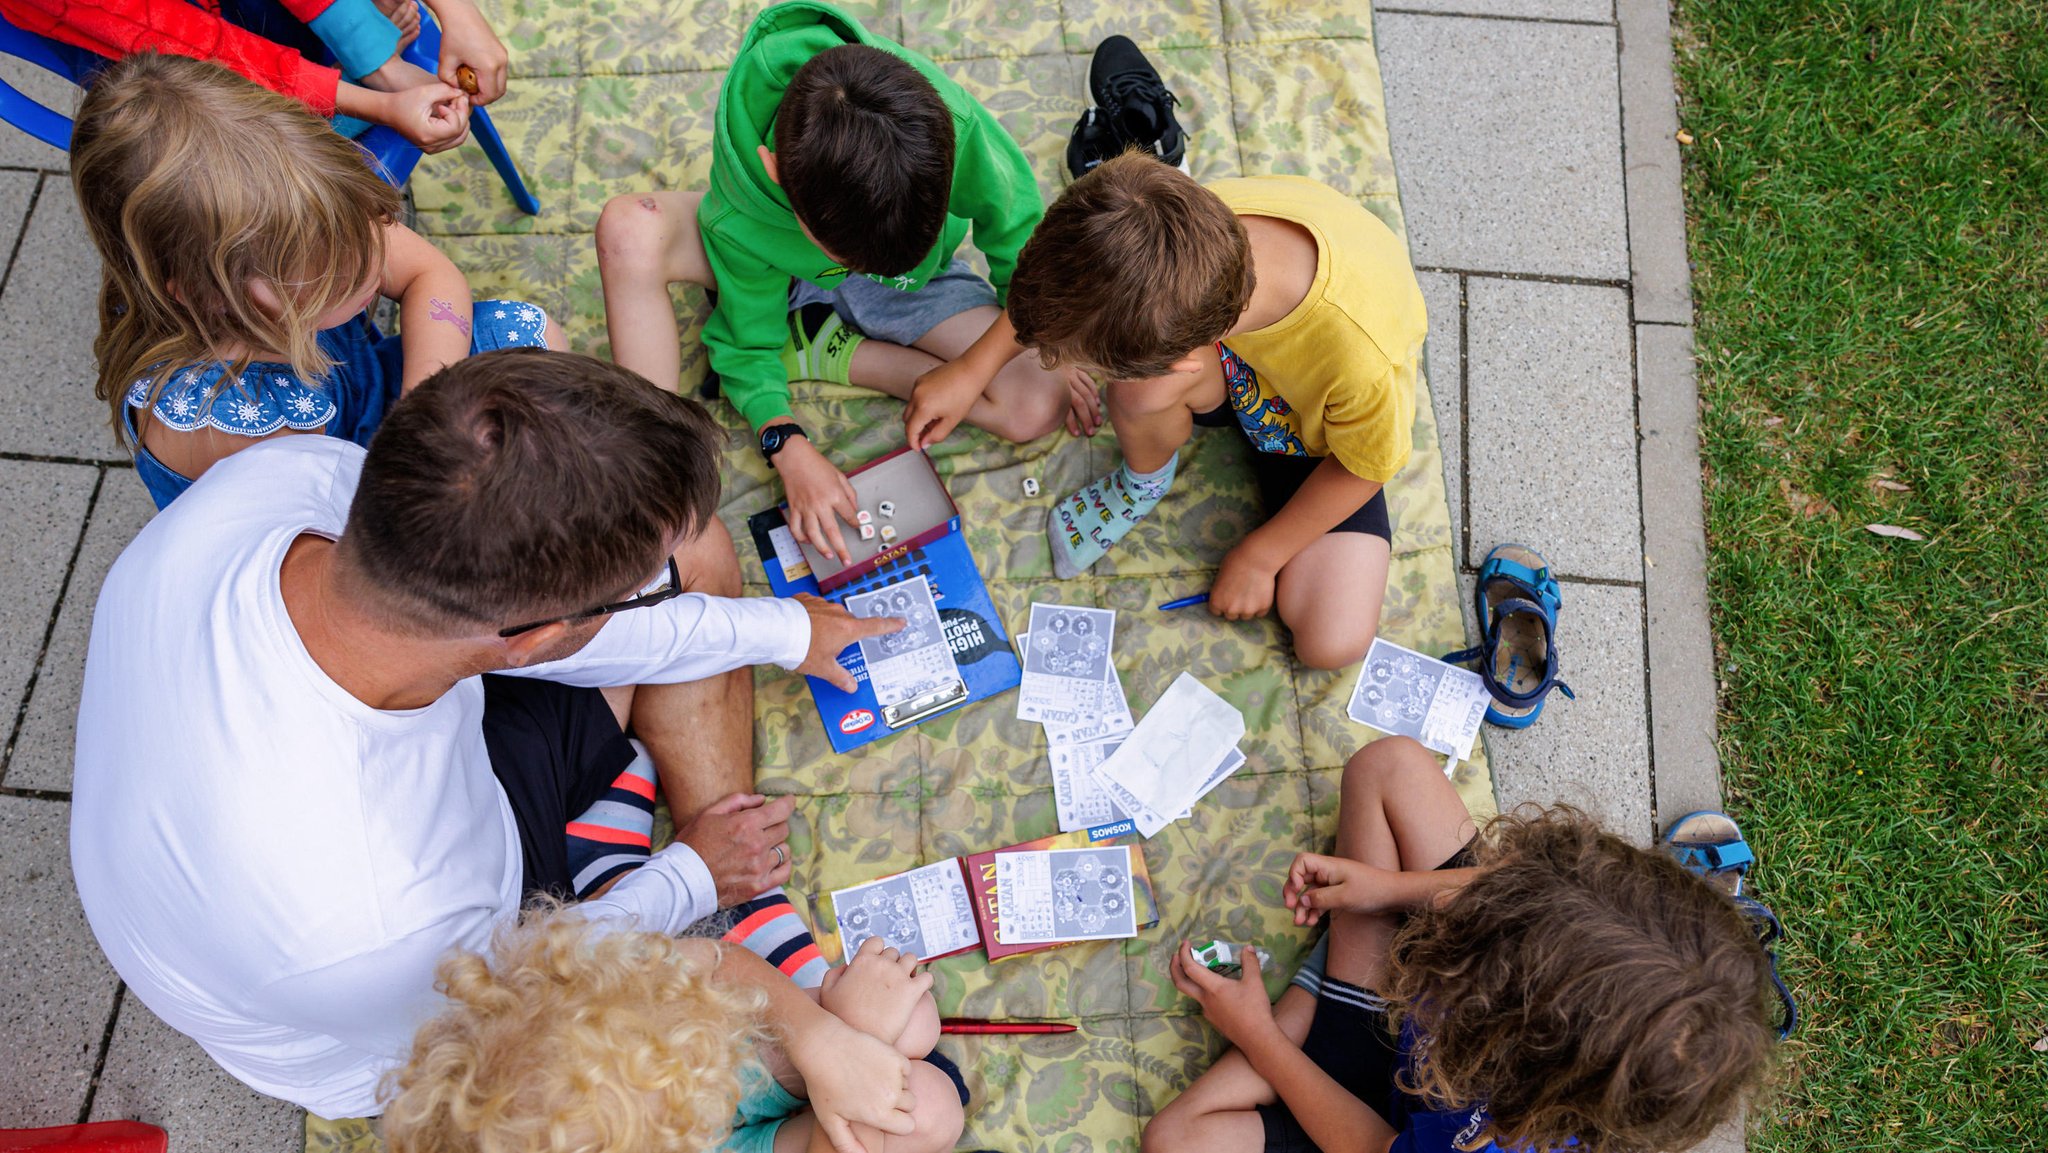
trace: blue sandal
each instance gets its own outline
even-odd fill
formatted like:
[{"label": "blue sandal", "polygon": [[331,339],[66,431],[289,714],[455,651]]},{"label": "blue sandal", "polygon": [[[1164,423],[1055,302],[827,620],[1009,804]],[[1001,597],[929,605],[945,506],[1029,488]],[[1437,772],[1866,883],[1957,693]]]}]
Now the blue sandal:
[{"label": "blue sandal", "polygon": [[1795,1030],[1800,1019],[1797,1004],[1779,973],[1774,945],[1785,936],[1781,922],[1769,908],[1742,891],[1746,876],[1756,859],[1733,818],[1714,810],[1701,810],[1685,815],[1669,825],[1659,842],[1680,864],[1731,896],[1740,912],[1749,919],[1770,964],[1770,981],[1783,1009],[1776,1030],[1781,1042]]},{"label": "blue sandal", "polygon": [[1670,824],[1663,835],[1662,844],[1680,864],[1704,877],[1734,898],[1742,895],[1744,879],[1755,858],[1735,821],[1724,813],[1709,809],[1686,814]]},{"label": "blue sandal", "polygon": [[1783,938],[1784,931],[1779,920],[1771,910],[1751,896],[1736,897],[1737,908],[1750,920],[1769,963],[1771,984],[1780,1001],[1782,1012],[1776,1027],[1777,1038],[1782,1041],[1788,1038],[1797,1027],[1800,1017],[1796,1002],[1779,972],[1775,944]]},{"label": "blue sandal", "polygon": [[1493,549],[1479,569],[1473,600],[1481,644],[1442,657],[1447,663],[1462,664],[1478,660],[1480,675],[1493,700],[1486,713],[1486,721],[1507,729],[1523,729],[1534,723],[1553,687],[1575,700],[1575,692],[1560,679],[1562,664],[1555,640],[1556,615],[1561,605],[1561,590],[1541,554],[1525,546],[1505,543]]}]

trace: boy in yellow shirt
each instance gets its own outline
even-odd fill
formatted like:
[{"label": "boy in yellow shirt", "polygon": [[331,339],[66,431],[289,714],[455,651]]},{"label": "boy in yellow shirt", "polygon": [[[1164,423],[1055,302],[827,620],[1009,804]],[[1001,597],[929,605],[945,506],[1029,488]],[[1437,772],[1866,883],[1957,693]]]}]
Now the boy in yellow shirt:
[{"label": "boy in yellow shirt", "polygon": [[[1375,634],[1390,562],[1391,531],[1383,488],[1408,460],[1426,315],[1420,290],[1400,238],[1354,200],[1316,181],[1288,176],[1220,180],[1205,186],[1145,155],[1126,154],[1077,179],[1054,204],[1020,254],[1007,313],[1019,345],[1037,349],[1046,364],[1078,366],[1106,382],[1106,408],[1126,459],[1115,471],[1055,504],[1047,523],[1057,574],[1069,579],[1092,565],[1166,494],[1194,425],[1237,425],[1252,442],[1255,474],[1270,518],[1229,551],[1210,591],[1209,610],[1229,619],[1250,619],[1275,609],[1294,635],[1297,658],[1311,667],[1337,668],[1361,659]],[[920,384],[906,415],[914,444],[942,437],[958,419],[942,382]]]}]

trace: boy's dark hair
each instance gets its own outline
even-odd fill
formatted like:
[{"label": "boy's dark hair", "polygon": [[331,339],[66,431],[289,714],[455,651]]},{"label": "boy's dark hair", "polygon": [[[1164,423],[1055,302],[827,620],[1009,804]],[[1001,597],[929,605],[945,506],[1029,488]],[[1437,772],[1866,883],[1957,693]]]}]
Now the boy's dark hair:
[{"label": "boy's dark hair", "polygon": [[716,515],[723,434],[698,403],[658,388],[627,369],[586,356],[528,348],[493,351],[458,361],[430,377],[393,406],[369,447],[339,547],[341,558],[399,624],[436,636],[563,616],[620,598],[651,579],[679,534],[692,535]]},{"label": "boy's dark hair", "polygon": [[1249,302],[1255,279],[1247,235],[1239,219],[1220,198],[1184,174],[1142,153],[1130,152],[1106,162],[1068,187],[1049,209],[1020,254],[1010,288],[1008,311],[1021,344],[1038,350],[1048,366],[1074,362],[1116,381],[1164,376],[1178,359],[1225,336]]},{"label": "boy's dark hair", "polygon": [[844,45],[819,53],[800,67],[786,89],[777,112],[775,151],[779,182],[796,216],[824,251],[855,272],[893,277],[918,266],[936,245],[948,214],[955,157],[953,116],[933,84],[904,59],[869,45]]},{"label": "boy's dark hair", "polygon": [[1414,1029],[1413,1063],[1401,1086],[1442,1108],[1486,1108],[1497,1145],[1553,1151],[1576,1139],[1576,1153],[1661,1153],[1699,1143],[1765,1080],[1775,1048],[1769,962],[1754,931],[1732,901],[1663,853],[1645,851],[1599,829],[1584,813],[1563,807],[1549,812],[1501,816],[1487,826],[1479,842],[1480,874],[1441,905],[1416,911],[1392,942],[1387,994],[1397,1030],[1404,1021]]}]

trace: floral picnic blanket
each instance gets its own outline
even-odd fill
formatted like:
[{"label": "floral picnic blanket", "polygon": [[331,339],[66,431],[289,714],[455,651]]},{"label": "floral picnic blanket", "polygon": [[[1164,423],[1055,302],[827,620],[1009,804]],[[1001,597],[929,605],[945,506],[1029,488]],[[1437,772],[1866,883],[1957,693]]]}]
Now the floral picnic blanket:
[{"label": "floral picnic blanket", "polygon": [[[1174,492],[1084,579],[1054,580],[1044,530],[1047,503],[1112,468],[1118,452],[1108,429],[1091,441],[1059,433],[1019,447],[964,428],[933,453],[962,513],[964,532],[1011,634],[1022,630],[1033,599],[1119,609],[1114,658],[1138,715],[1185,669],[1244,710],[1246,768],[1145,846],[1164,920],[1134,940],[1079,945],[988,964],[978,951],[934,964],[944,1014],[1074,1020],[1081,1028],[1066,1035],[944,1039],[975,1094],[961,1149],[1135,1151],[1141,1124],[1211,1062],[1221,1044],[1165,975],[1174,941],[1212,938],[1261,945],[1277,960],[1267,979],[1275,993],[1311,941],[1279,905],[1283,874],[1296,851],[1330,846],[1342,764],[1375,734],[1344,715],[1357,668],[1322,674],[1294,665],[1287,636],[1274,620],[1232,625],[1198,610],[1159,614],[1149,606],[1206,588],[1223,554],[1262,517],[1243,438],[1230,429],[1203,430],[1186,453]],[[1121,31],[1145,48],[1178,98],[1195,177],[1301,172],[1338,187],[1402,230],[1369,8],[1353,0],[888,0],[844,5],[872,28],[931,56],[995,111],[1032,160],[1048,201],[1066,181],[1062,150],[1085,98],[1088,56],[1099,39]],[[412,183],[420,228],[466,271],[478,295],[532,299],[562,321],[576,349],[607,354],[592,229],[605,200],[620,192],[705,185],[721,73],[763,0],[482,0],[513,55],[514,84],[492,112],[544,208],[539,218],[521,215],[474,146],[424,160]],[[1038,837],[1056,829],[1048,762],[1039,726],[1016,720],[1014,694],[983,701],[846,756],[832,754],[801,679],[769,668],[757,677],[759,788],[794,795],[792,895],[829,919],[828,891],[929,862]],[[1381,635],[1428,654],[1465,646],[1437,431],[1428,396],[1418,397],[1413,459],[1387,490],[1396,533]],[[900,445],[900,405],[857,389],[799,383],[796,416],[846,468]],[[768,593],[744,521],[780,497],[735,411],[718,400],[711,409],[732,431],[723,514],[740,548],[751,591]],[[702,380],[704,294],[689,287],[675,293],[685,332],[685,382]],[[1471,810],[1494,811],[1483,750],[1455,778]],[[315,1121],[308,1148],[370,1148]],[[1023,497],[1024,478],[1039,480],[1041,496]]]}]

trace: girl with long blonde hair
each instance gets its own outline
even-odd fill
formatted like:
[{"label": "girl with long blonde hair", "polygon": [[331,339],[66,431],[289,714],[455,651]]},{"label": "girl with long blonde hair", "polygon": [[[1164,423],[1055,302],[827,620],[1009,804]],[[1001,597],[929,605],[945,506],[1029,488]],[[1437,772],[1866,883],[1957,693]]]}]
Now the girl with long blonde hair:
[{"label": "girl with long blonde hair", "polygon": [[[563,347],[559,333],[538,306],[510,301],[473,302],[467,280],[448,258],[398,220],[399,193],[374,175],[360,150],[305,107],[210,63],[144,52],[117,62],[100,75],[78,110],[71,157],[72,177],[86,225],[103,262],[96,391],[158,507],[164,507],[220,459],[262,438],[322,432],[365,444],[398,394],[470,352],[515,345]],[[383,337],[366,311],[381,297],[398,302],[400,337]]]}]

